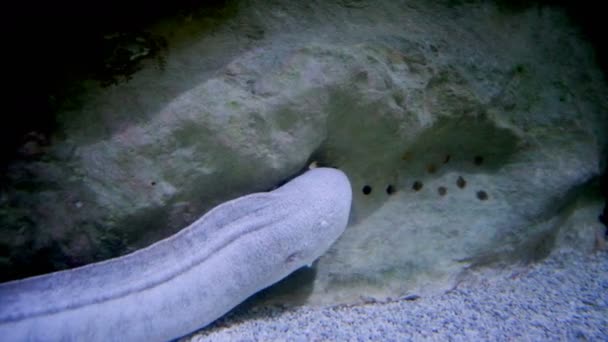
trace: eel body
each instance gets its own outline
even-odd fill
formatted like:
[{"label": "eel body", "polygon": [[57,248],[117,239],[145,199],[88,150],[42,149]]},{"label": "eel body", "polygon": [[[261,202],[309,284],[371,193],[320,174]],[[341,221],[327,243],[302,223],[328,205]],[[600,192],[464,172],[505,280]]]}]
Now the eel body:
[{"label": "eel body", "polygon": [[251,194],[219,205],[192,224],[171,237],[128,255],[73,269],[0,284],[0,339],[4,341],[158,341],[174,339],[206,326],[255,293],[282,279],[298,268],[310,264],[324,253],[341,234],[347,225],[352,197],[350,184],[345,174],[336,169],[318,168],[309,171],[271,192]]}]

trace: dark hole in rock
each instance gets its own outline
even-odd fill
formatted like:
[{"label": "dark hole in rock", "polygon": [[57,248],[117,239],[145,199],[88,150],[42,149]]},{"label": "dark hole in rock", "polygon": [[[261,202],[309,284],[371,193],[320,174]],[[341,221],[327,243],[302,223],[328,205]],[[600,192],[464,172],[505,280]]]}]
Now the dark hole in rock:
[{"label": "dark hole in rock", "polygon": [[155,180],[154,182],[153,180],[150,184],[153,186],[157,185],[156,184]]},{"label": "dark hole in rock", "polygon": [[474,157],[474,164],[478,166],[482,164],[483,164],[484,159],[483,157],[479,155]]},{"label": "dark hole in rock", "polygon": [[434,164],[429,164],[427,167],[427,171],[432,174],[434,174],[437,170],[437,166]]},{"label": "dark hole in rock", "polygon": [[447,193],[447,189],[446,187],[440,186],[437,190],[439,195],[441,196],[445,196]]},{"label": "dark hole in rock", "polygon": [[459,176],[456,183],[457,183],[457,186],[462,189],[463,188],[465,188],[467,183],[465,179],[461,176]]},{"label": "dark hole in rock", "polygon": [[362,189],[363,194],[367,195],[371,193],[372,191],[372,190],[371,186],[367,185],[365,185]]},{"label": "dark hole in rock", "polygon": [[444,164],[446,164],[450,161],[451,157],[451,155],[449,154],[447,154],[444,159]]},{"label": "dark hole in rock", "polygon": [[484,201],[482,200],[486,200],[488,199],[488,195],[485,191],[481,190],[483,191],[478,191],[476,194],[476,195],[478,199]]},{"label": "dark hole in rock", "polygon": [[412,186],[412,189],[416,191],[418,191],[422,189],[423,185],[424,184],[420,181],[415,181]]},{"label": "dark hole in rock", "polygon": [[389,195],[393,194],[395,191],[395,187],[392,185],[388,185],[386,189],[386,193]]}]

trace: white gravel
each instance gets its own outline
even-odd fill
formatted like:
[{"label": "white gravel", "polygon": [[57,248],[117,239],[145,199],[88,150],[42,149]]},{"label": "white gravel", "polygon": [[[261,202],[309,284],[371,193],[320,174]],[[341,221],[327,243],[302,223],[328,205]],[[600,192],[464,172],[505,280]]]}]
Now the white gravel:
[{"label": "white gravel", "polygon": [[494,271],[481,271],[475,281],[469,281],[442,295],[387,303],[368,304],[348,307],[318,308],[303,307],[289,310],[278,308],[245,308],[236,310],[200,332],[190,337],[191,341],[425,341],[479,341],[483,340],[500,341],[608,341],[608,253],[601,252],[591,255],[585,255],[577,251],[566,250],[555,253],[542,262],[525,267],[511,267],[498,273]]}]

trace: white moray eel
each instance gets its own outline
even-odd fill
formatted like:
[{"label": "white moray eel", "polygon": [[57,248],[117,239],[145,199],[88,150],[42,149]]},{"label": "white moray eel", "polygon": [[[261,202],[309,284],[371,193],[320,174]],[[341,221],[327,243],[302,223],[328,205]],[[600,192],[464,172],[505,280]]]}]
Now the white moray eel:
[{"label": "white moray eel", "polygon": [[352,196],[349,180],[340,170],[327,168],[318,168],[309,171],[274,191],[248,195],[225,203],[213,209],[195,222],[175,235],[129,255],[73,269],[0,284],[0,341],[158,341],[174,339],[208,325],[253,294],[280,280],[298,268],[309,265],[326,251],[341,234],[347,225]]}]

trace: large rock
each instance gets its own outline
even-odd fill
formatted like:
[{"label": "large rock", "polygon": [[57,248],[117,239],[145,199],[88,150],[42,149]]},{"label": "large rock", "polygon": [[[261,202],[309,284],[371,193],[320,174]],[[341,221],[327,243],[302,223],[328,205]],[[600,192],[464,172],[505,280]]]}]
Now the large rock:
[{"label": "large rock", "polygon": [[3,255],[0,274],[9,279],[83,264],[123,254],[172,234],[220,202],[250,192],[268,190],[303,169],[312,160],[346,171],[354,187],[352,223],[337,244],[310,270],[304,270],[273,289],[267,297],[284,302],[334,303],[393,297],[445,288],[456,281],[471,267],[501,262],[527,261],[544,256],[559,243],[592,248],[594,229],[592,219],[600,200],[593,191],[606,149],[608,92],[588,46],[562,11],[547,6],[512,12],[488,3],[447,6],[443,2],[339,1],[311,6],[296,1],[288,5],[256,1],[240,7],[235,17],[209,31],[204,14],[172,19],[152,28],[170,41],[163,69],[150,62],[128,82],[104,88],[84,82],[85,92],[59,115],[61,127],[48,150],[38,155],[35,141],[22,149],[30,157],[11,165],[10,183],[0,198]]}]

